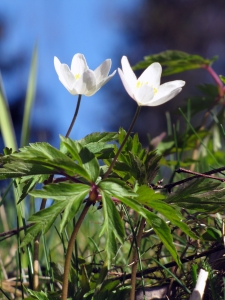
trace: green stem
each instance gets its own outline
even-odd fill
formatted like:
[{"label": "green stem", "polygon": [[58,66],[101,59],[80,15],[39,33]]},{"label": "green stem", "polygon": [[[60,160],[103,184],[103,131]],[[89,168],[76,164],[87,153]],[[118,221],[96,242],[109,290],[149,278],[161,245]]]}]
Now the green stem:
[{"label": "green stem", "polygon": [[65,137],[68,138],[71,131],[73,127],[76,120],[76,118],[78,114],[79,109],[82,95],[80,94],[79,94],[76,108],[72,121],[68,130]]},{"label": "green stem", "polygon": [[140,248],[141,240],[143,232],[145,225],[145,218],[142,218],[141,221],[136,239],[136,250],[134,246],[134,250],[133,255],[132,261],[133,261],[131,277],[131,285],[130,300],[135,300],[136,282],[136,276],[138,265],[138,259],[139,257],[139,262],[141,265],[140,254]]},{"label": "green stem", "polygon": [[104,174],[103,179],[106,179],[109,175],[116,162],[116,161],[122,150],[132,130],[138,117],[141,110],[141,106],[138,106],[133,119],[131,124],[123,141],[120,147],[113,160],[106,173]]},{"label": "green stem", "polygon": [[87,202],[75,226],[68,245],[67,251],[64,268],[63,282],[62,291],[62,300],[66,300],[67,299],[68,289],[69,280],[69,276],[71,261],[72,254],[74,245],[77,235],[77,234],[84,219],[92,203],[91,201],[87,201]]}]

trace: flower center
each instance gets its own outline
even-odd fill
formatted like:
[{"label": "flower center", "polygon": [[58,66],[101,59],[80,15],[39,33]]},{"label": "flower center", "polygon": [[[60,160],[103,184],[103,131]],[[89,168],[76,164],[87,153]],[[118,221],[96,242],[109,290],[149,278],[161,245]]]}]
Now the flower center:
[{"label": "flower center", "polygon": [[136,88],[139,88],[143,86],[144,85],[148,85],[153,89],[154,95],[158,92],[157,88],[156,88],[151,85],[150,86],[148,82],[142,82],[138,80],[136,84]]},{"label": "flower center", "polygon": [[75,78],[77,81],[80,77],[80,74],[75,74]]}]

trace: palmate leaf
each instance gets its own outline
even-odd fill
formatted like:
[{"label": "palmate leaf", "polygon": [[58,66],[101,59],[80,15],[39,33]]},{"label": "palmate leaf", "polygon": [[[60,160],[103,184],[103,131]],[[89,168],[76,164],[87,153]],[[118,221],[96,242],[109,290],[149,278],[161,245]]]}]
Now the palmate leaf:
[{"label": "palmate leaf", "polygon": [[37,163],[32,163],[28,162],[25,160],[21,160],[17,158],[15,158],[10,155],[9,157],[0,157],[0,180],[10,178],[16,178],[26,176],[36,175],[43,174],[48,174],[48,175],[56,173],[56,169],[54,167],[42,165]]},{"label": "palmate leaf", "polygon": [[200,212],[214,212],[224,210],[225,206],[225,190],[224,185],[217,181],[217,182],[207,179],[195,179],[191,181],[193,182],[182,184],[176,192],[170,194],[165,200],[168,203],[175,203],[177,206],[193,210]]},{"label": "palmate leaf", "polygon": [[[82,161],[79,155],[79,150],[77,142],[70,139],[71,138],[66,138],[60,135],[60,141],[61,139],[60,147],[60,151],[66,154],[68,153],[72,159],[73,160],[77,161],[80,166],[82,166]],[[65,150],[64,148],[65,146]]]},{"label": "palmate leaf", "polygon": [[24,199],[28,194],[29,192],[33,190],[33,189],[37,183],[42,183],[49,178],[49,175],[31,175],[33,176],[28,176],[23,178],[20,182],[21,183],[25,182],[24,183],[22,190],[22,194],[20,196],[18,203]]},{"label": "palmate leaf", "polygon": [[132,192],[132,190],[128,187],[127,187],[126,183],[119,179],[109,178],[111,179],[105,179],[100,182],[98,186],[102,190],[100,191],[104,191],[111,195],[116,197],[118,196],[122,196],[127,197],[131,196],[135,197],[136,195],[136,193]]},{"label": "palmate leaf", "polygon": [[65,173],[72,176],[75,175],[79,175],[90,181],[92,181],[88,173],[84,168],[80,166],[69,157],[47,143],[35,143],[28,146],[20,149],[20,152],[5,156],[0,156],[0,177],[1,179],[5,178],[43,174],[60,174]]},{"label": "palmate leaf", "polygon": [[72,157],[72,159],[74,159],[78,161],[79,165],[83,167],[89,175],[90,180],[93,184],[96,181],[99,175],[100,171],[100,169],[98,161],[94,154],[86,147],[83,147],[80,143],[76,141],[72,141],[71,139],[65,138],[61,136],[61,148],[63,144],[66,148],[67,148],[68,152]]},{"label": "palmate leaf", "polygon": [[115,141],[117,138],[118,134],[115,132],[109,132],[111,133],[106,132],[98,133],[100,132],[96,132],[91,134],[90,134],[78,141],[82,147],[86,147],[90,152],[94,153],[97,157],[102,159],[106,158],[113,157],[113,152],[114,146],[111,142]]},{"label": "palmate leaf", "polygon": [[134,210],[140,215],[145,218],[148,224],[153,228],[155,232],[163,243],[174,259],[178,265],[180,267],[181,267],[181,263],[175,247],[173,243],[173,238],[170,229],[164,220],[155,214],[149,211],[141,205],[138,201],[133,199],[120,196],[116,197],[123,203]]},{"label": "palmate leaf", "polygon": [[193,55],[180,51],[168,50],[157,54],[146,56],[144,57],[144,61],[142,61],[136,64],[133,68],[135,70],[144,69],[154,62],[158,62],[164,67],[162,75],[166,76],[182,72],[189,70],[201,68],[205,66],[206,65],[211,65],[217,58],[218,57],[214,57],[211,59],[206,59],[198,55]]},{"label": "palmate leaf", "polygon": [[[122,178],[132,184],[133,184],[137,181],[140,185],[147,184],[152,181],[157,173],[159,167],[158,166],[159,161],[161,158],[161,156],[157,155],[156,151],[152,151],[148,152],[145,148],[143,148],[136,133],[133,138],[129,137],[122,151],[119,156],[117,161],[113,169],[114,173],[115,173]],[[121,145],[126,135],[126,131],[123,128],[119,128],[118,141]],[[111,162],[110,160],[104,160],[105,164],[109,166]],[[114,150],[117,151],[117,149]]]},{"label": "palmate leaf", "polygon": [[115,205],[111,198],[106,192],[102,191],[101,192],[103,205],[104,217],[104,222],[100,235],[101,237],[104,233],[106,237],[106,245],[105,249],[107,257],[107,261],[106,264],[108,268],[109,270],[112,262],[112,258],[116,255],[117,250],[117,246],[116,239],[122,244],[124,239],[125,233],[124,227],[120,216],[118,210],[117,210]]},{"label": "palmate leaf", "polygon": [[80,150],[79,154],[81,158],[83,167],[87,172],[89,175],[90,179],[92,183],[95,183],[99,175],[100,171],[100,169],[98,161],[94,154],[88,150],[89,149],[85,147]]},{"label": "palmate leaf", "polygon": [[191,181],[184,184],[180,185],[176,192],[170,194],[165,200],[168,203],[176,203],[181,201],[182,199],[190,197],[194,195],[195,198],[199,193],[199,197],[204,192],[208,193],[212,192],[221,186],[221,182],[209,180],[209,179],[200,178],[196,178]]},{"label": "palmate leaf", "polygon": [[28,221],[36,223],[33,226],[28,229],[26,234],[23,240],[22,239],[21,247],[25,246],[32,241],[33,241],[39,232],[46,233],[52,225],[59,214],[62,212],[66,205],[66,201],[62,201],[64,202],[59,202],[45,209],[38,212],[32,216],[30,217]]},{"label": "palmate leaf", "polygon": [[57,201],[64,201],[65,203],[64,211],[61,223],[60,224],[60,233],[64,229],[66,225],[76,214],[80,207],[83,202],[83,201],[88,194],[90,190],[90,186],[84,184],[74,183],[73,184],[65,182],[54,184],[49,184],[45,186],[44,186],[42,190],[35,190],[29,193],[33,196],[36,197],[45,198],[49,198],[53,199]]},{"label": "palmate leaf", "polygon": [[103,133],[98,132],[94,132],[86,136],[80,140],[79,139],[79,143],[83,146],[87,147],[91,152],[90,148],[95,144],[104,142],[105,143],[109,142],[114,141],[117,139],[118,134],[115,132],[101,132]]},{"label": "palmate leaf", "polygon": [[164,195],[157,193],[148,187],[146,186],[142,186],[138,189],[137,193],[138,195],[136,200],[140,203],[154,209],[167,218],[173,224],[177,226],[185,233],[189,236],[194,239],[198,239],[198,238],[191,230],[186,223],[182,222],[183,217],[178,210],[177,210],[163,201],[165,197]]}]

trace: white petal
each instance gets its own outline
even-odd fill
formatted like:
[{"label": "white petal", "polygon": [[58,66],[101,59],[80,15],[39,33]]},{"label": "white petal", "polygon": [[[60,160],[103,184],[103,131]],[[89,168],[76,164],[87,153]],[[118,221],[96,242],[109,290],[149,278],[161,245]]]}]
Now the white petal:
[{"label": "white petal", "polygon": [[153,99],[154,95],[154,89],[147,85],[144,85],[137,89],[136,88],[135,97],[136,101],[140,106],[144,106],[148,105],[149,102]]},{"label": "white petal", "polygon": [[173,98],[180,92],[181,92],[182,88],[177,88],[179,89],[174,90],[168,95],[158,99],[157,100],[153,99],[153,101],[152,101],[147,105],[150,106],[157,106],[163,104],[167,102]]},{"label": "white petal", "polygon": [[125,77],[127,82],[128,82],[130,86],[135,86],[137,81],[137,80],[136,76],[131,68],[127,58],[126,56],[123,56],[121,60],[122,67],[123,73]]},{"label": "white petal", "polygon": [[167,84],[175,86],[173,87],[175,88],[179,88],[184,86],[186,82],[182,80],[174,80],[176,81],[172,81],[162,84],[161,86],[167,85]]},{"label": "white petal", "polygon": [[155,100],[156,100],[170,94],[172,92],[177,89],[182,87],[183,85],[184,87],[185,82],[183,81],[170,81],[172,82],[168,82],[163,84],[159,86],[158,91],[155,96],[154,99]]},{"label": "white petal", "polygon": [[96,87],[96,91],[95,92],[97,91],[104,85],[115,75],[116,71],[116,69],[112,74],[101,81],[102,82],[97,83]]},{"label": "white petal", "polygon": [[81,78],[80,78],[76,81],[75,88],[78,92],[79,94],[83,94],[87,96],[89,96],[89,93],[95,91],[96,89],[96,81],[94,71],[90,70],[88,70],[83,73]]},{"label": "white petal", "polygon": [[95,75],[97,84],[101,82],[102,80],[108,76],[111,66],[111,59],[108,59],[106,60],[98,67],[94,70]]},{"label": "white petal", "polygon": [[138,81],[143,82],[148,82],[148,84],[154,88],[158,88],[160,84],[160,80],[162,71],[162,68],[160,64],[156,62],[154,63],[152,63],[141,75],[138,79]]},{"label": "white petal", "polygon": [[75,82],[75,78],[71,72],[68,66],[69,65],[63,64],[60,65],[59,74],[59,79],[62,83],[69,91],[73,90],[73,89]]},{"label": "white petal", "polygon": [[54,60],[54,66],[56,71],[59,77],[60,73],[60,69],[61,63],[57,57],[55,55]]},{"label": "white petal", "polygon": [[86,60],[83,54],[78,53],[76,54],[75,54],[72,60],[71,67],[71,72],[74,74],[72,75],[80,74],[80,75],[84,73],[88,68]]},{"label": "white petal", "polygon": [[184,86],[185,82],[180,80],[176,80],[178,81],[174,81],[163,84],[158,88],[158,92],[157,93],[149,105],[150,106],[157,106],[162,104],[170,100],[176,96],[182,89],[181,87]]},{"label": "white petal", "polygon": [[135,101],[134,96],[134,92],[133,92],[135,88],[136,82],[135,83],[133,86],[129,83],[131,82],[128,82],[128,78],[126,77],[125,76],[121,69],[119,68],[118,67],[118,72],[120,77],[125,89],[132,99],[133,98]]}]

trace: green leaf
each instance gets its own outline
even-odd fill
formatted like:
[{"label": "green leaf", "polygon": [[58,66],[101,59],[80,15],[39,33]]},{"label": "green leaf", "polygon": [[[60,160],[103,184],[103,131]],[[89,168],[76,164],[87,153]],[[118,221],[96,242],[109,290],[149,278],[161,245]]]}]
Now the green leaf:
[{"label": "green leaf", "polygon": [[[202,196],[204,194],[209,197],[215,193],[213,192],[217,193],[222,192],[222,196],[225,191],[225,190],[221,184],[221,182],[209,180],[209,179],[200,178],[196,178],[191,181],[180,186],[176,192],[170,195],[169,196],[166,200],[168,202],[178,202],[183,198],[190,198],[191,195],[194,195],[194,197]],[[221,185],[221,189],[217,189],[220,187]]]},{"label": "green leaf", "polygon": [[222,234],[221,230],[219,230],[213,227],[208,227],[206,231],[201,237],[206,241],[215,241],[220,242],[222,238]]},{"label": "green leaf", "polygon": [[38,234],[42,231],[42,225],[41,223],[37,223],[35,224],[26,231],[26,234],[22,241],[21,246],[21,248],[25,246],[34,240]]},{"label": "green leaf", "polygon": [[47,208],[39,211],[33,215],[28,219],[29,222],[40,223],[42,224],[42,229],[43,233],[46,233],[49,229],[57,217],[64,209],[66,205],[66,201],[61,201],[63,202],[58,202]]},{"label": "green leaf", "polygon": [[71,156],[72,160],[73,160],[77,161],[79,165],[82,165],[82,161],[79,155],[79,152],[77,142],[73,141],[69,138],[66,138],[60,135],[61,144],[60,145],[60,151],[64,153],[64,154],[67,154],[67,152],[63,152],[62,148],[64,145]]},{"label": "green leaf", "polygon": [[163,75],[165,76],[174,74],[194,69],[202,68],[205,66],[211,65],[217,58],[218,57],[214,57],[211,59],[205,59],[202,57],[198,55],[193,55],[180,51],[168,50],[157,54],[146,56],[144,57],[144,61],[142,61],[137,64],[132,68],[135,70],[144,69],[154,62],[158,62],[164,67],[163,71]]},{"label": "green leaf", "polygon": [[103,149],[111,148],[113,146],[105,143],[111,142],[116,140],[118,135],[116,132],[109,132],[111,133],[106,132],[98,133],[100,132],[96,132],[86,136],[82,139],[78,141],[82,146],[87,148],[93,153],[97,153],[102,152]]},{"label": "green leaf", "polygon": [[67,224],[69,222],[72,220],[78,211],[86,196],[87,196],[87,192],[83,191],[83,192],[77,195],[75,195],[68,201],[63,214],[62,220],[60,224],[60,232],[62,232]]},{"label": "green leaf", "polygon": [[92,183],[95,183],[99,175],[100,171],[98,161],[92,152],[91,152],[85,147],[84,149],[83,147],[79,153],[80,156],[82,161],[83,167],[87,172]]},{"label": "green leaf", "polygon": [[146,219],[146,220],[153,229],[170,253],[178,265],[180,267],[181,267],[181,263],[175,247],[173,243],[173,240],[172,235],[168,226],[162,218],[161,218],[155,214],[149,211],[139,204],[139,202],[133,199],[122,197],[117,196],[118,199],[126,205],[135,210],[140,215]]},{"label": "green leaf", "polygon": [[[29,177],[25,177],[26,181],[25,179],[25,184],[23,186],[22,190],[22,194],[20,196],[18,203],[22,201],[28,194],[29,192],[33,190],[33,189],[37,183],[41,183],[48,179],[49,176],[47,175],[34,175]],[[23,183],[24,181],[24,180],[21,180],[20,183]]]},{"label": "green leaf", "polygon": [[90,287],[89,280],[85,266],[86,265],[81,265],[81,272],[80,285],[82,290],[82,294],[86,293],[86,292],[90,291]]},{"label": "green leaf", "polygon": [[[40,174],[60,174],[65,173],[72,176],[79,175],[90,181],[90,177],[87,171],[76,163],[70,158],[58,150],[47,143],[35,143],[20,149],[20,152],[7,156],[0,157],[0,164],[4,169],[0,168],[0,174],[7,178],[11,177],[35,175]],[[13,172],[14,168],[16,171]]]},{"label": "green leaf", "polygon": [[198,239],[198,238],[191,230],[187,225],[186,223],[182,222],[183,217],[178,210],[175,209],[170,205],[160,200],[165,198],[165,196],[158,193],[155,193],[153,190],[146,186],[142,186],[138,189],[137,194],[138,194],[137,201],[152,208],[157,211],[168,219],[173,224],[177,226],[185,233],[189,236],[194,239]]},{"label": "green leaf", "polygon": [[106,240],[106,247],[105,249],[107,257],[107,261],[105,262],[108,268],[109,270],[112,262],[112,258],[116,255],[117,250],[117,246],[116,239],[122,244],[124,239],[125,233],[123,224],[120,216],[118,211],[115,206],[115,205],[110,196],[106,193],[102,191],[101,194],[102,194],[102,198],[104,215],[104,222],[100,235],[101,237],[105,232]]},{"label": "green leaf", "polygon": [[62,143],[67,149],[72,157],[73,160],[77,160],[80,165],[86,170],[89,175],[89,180],[93,183],[96,181],[99,175],[100,169],[98,162],[98,161],[95,156],[87,147],[83,147],[83,145],[76,141],[72,141],[71,139],[67,138],[61,137],[60,136]]},{"label": "green leaf", "polygon": [[28,297],[31,299],[45,300],[49,300],[48,296],[47,295],[47,294],[42,291],[40,292],[36,292],[29,289],[27,289],[28,293],[32,296],[32,298]]},{"label": "green leaf", "polygon": [[124,182],[118,179],[115,179],[111,178],[109,179],[105,179],[100,182],[98,186],[103,191],[105,191],[111,195],[116,197],[118,195],[126,197],[127,196],[135,196],[137,195],[133,192],[132,192],[130,188],[128,188]]},{"label": "green leaf", "polygon": [[201,212],[211,212],[211,213],[219,211],[223,211],[225,206],[225,189],[221,183],[206,179],[194,179],[191,183],[187,183],[183,185],[174,193],[168,196],[165,200],[168,203],[174,203],[179,206],[188,209],[190,209]]},{"label": "green leaf", "polygon": [[101,289],[99,293],[101,294],[101,292],[105,292],[106,291],[110,293],[111,292],[120,284],[120,281],[118,280],[105,280],[107,281],[103,282]]},{"label": "green leaf", "polygon": [[72,183],[63,182],[61,183],[53,184],[49,184],[45,186],[44,186],[42,190],[34,190],[30,192],[30,196],[31,195],[38,198],[49,198],[53,199],[57,201],[64,201],[64,211],[61,223],[60,224],[60,232],[62,232],[68,222],[75,216],[81,205],[83,201],[88,194],[90,190],[90,186],[84,184]]},{"label": "green leaf", "polygon": [[0,180],[2,179],[11,178],[15,178],[24,176],[37,175],[42,174],[46,174],[51,175],[49,174],[54,174],[54,168],[49,167],[34,163],[31,163],[17,159],[11,157],[11,155],[8,157],[0,157]]},{"label": "green leaf", "polygon": [[88,185],[77,183],[59,182],[61,183],[55,183],[49,184],[44,186],[42,190],[34,190],[28,193],[34,197],[41,198],[50,198],[59,201],[63,201],[63,200],[67,201],[76,196],[82,193],[86,193],[87,195],[90,190],[90,186]]},{"label": "green leaf", "polygon": [[66,201],[62,201],[55,204],[45,209],[39,211],[35,214],[30,217],[28,221],[36,223],[32,227],[28,229],[26,235],[23,240],[21,246],[22,247],[23,247],[32,241],[37,235],[40,232],[46,233],[52,225],[57,217],[64,209],[66,205]]}]

